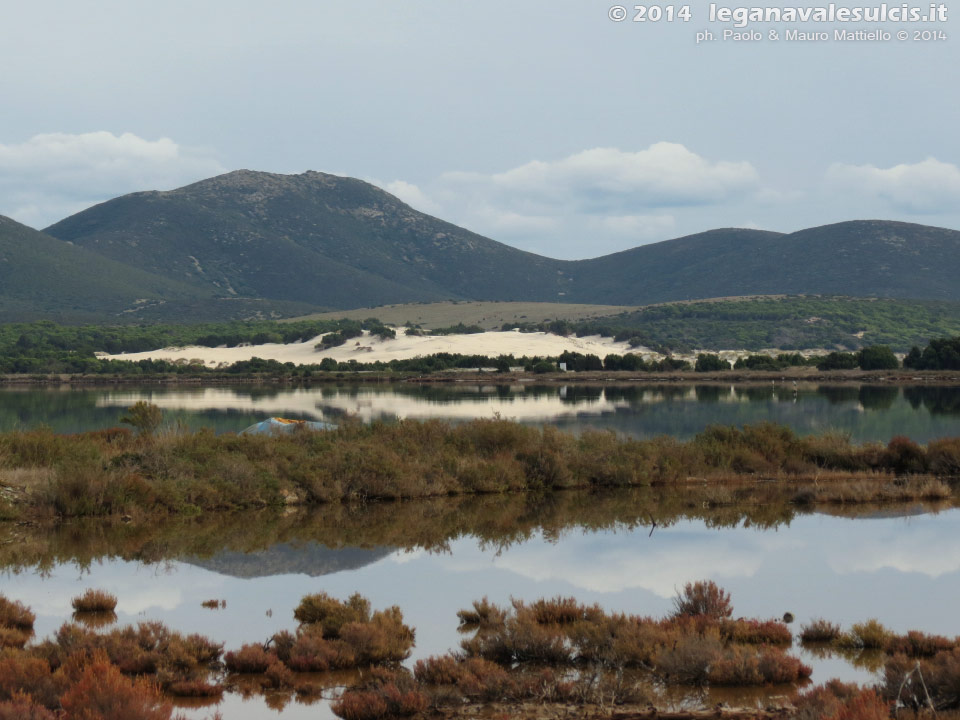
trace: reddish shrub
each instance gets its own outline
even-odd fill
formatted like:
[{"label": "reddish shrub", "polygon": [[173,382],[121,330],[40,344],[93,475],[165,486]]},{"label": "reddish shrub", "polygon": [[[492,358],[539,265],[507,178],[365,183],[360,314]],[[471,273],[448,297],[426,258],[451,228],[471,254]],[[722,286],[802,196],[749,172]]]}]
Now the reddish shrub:
[{"label": "reddish shrub", "polygon": [[7,701],[0,702],[0,720],[56,720],[56,715],[41,705],[36,705],[29,696],[16,692],[11,699]]},{"label": "reddish shrub", "polygon": [[265,650],[260,644],[244,644],[240,650],[227,652],[224,657],[225,666],[229,671],[237,673],[264,673],[276,657]]},{"label": "reddish shrub", "polygon": [[388,709],[386,700],[377,691],[355,690],[347,690],[331,706],[332,712],[345,720],[379,720],[387,715]]},{"label": "reddish shrub", "polygon": [[825,720],[889,720],[891,708],[890,703],[882,699],[873,690],[867,689],[861,691],[852,697],[844,701],[831,715],[827,716]]},{"label": "reddish shrub", "polygon": [[788,627],[782,622],[773,620],[764,621],[748,619],[740,619],[725,621],[720,624],[721,636],[734,643],[788,645],[792,643],[792,634]]},{"label": "reddish shrub", "polygon": [[930,635],[917,631],[909,631],[904,635],[891,636],[884,649],[889,654],[902,654],[914,658],[931,657],[941,652],[950,651],[957,647],[957,641],[938,635]]},{"label": "reddish shrub", "polygon": [[354,594],[346,602],[342,602],[322,592],[317,594],[305,596],[294,611],[294,618],[303,624],[319,624],[323,630],[324,637],[331,638],[338,637],[340,629],[344,624],[352,622],[364,623],[370,621],[370,602],[359,594]]},{"label": "reddish shrub", "polygon": [[583,620],[597,619],[603,617],[603,611],[597,606],[589,607],[581,605],[572,597],[564,598],[559,597],[549,600],[537,600],[529,606],[538,624],[568,624]]},{"label": "reddish shrub", "polygon": [[814,619],[808,624],[801,627],[801,641],[805,643],[828,642],[832,642],[840,636],[841,630],[840,626],[823,619]]},{"label": "reddish shrub", "polygon": [[88,589],[83,595],[73,598],[71,602],[75,612],[105,613],[114,611],[118,602],[117,597],[103,590]]},{"label": "reddish shrub", "polygon": [[33,629],[35,619],[35,615],[24,605],[18,601],[12,601],[0,594],[0,627],[11,628],[20,630],[29,631]]},{"label": "reddish shrub", "polygon": [[482,629],[502,625],[506,617],[506,611],[494,604],[490,603],[485,596],[481,601],[474,601],[471,610],[459,610],[457,614],[460,624],[464,626],[476,627]]},{"label": "reddish shrub", "polygon": [[674,600],[674,616],[688,615],[697,616],[701,615],[717,619],[730,618],[733,610],[729,594],[712,581],[699,581],[695,583],[687,583]]},{"label": "reddish shrub", "polygon": [[267,668],[265,672],[266,677],[269,682],[271,688],[286,688],[293,687],[295,679],[293,672],[276,658]]},{"label": "reddish shrub", "polygon": [[428,657],[426,660],[417,660],[414,669],[414,674],[417,681],[424,684],[445,685],[452,685],[457,683],[464,675],[463,667],[457,659],[450,655]]},{"label": "reddish shrub", "polygon": [[118,669],[112,665],[104,653],[98,652],[85,667],[77,682],[62,695],[61,704],[68,720],[129,720],[133,718],[140,720],[169,720],[172,710],[170,706],[161,703],[157,689],[141,680],[132,681],[122,675]]},{"label": "reddish shrub", "polygon": [[39,658],[32,657],[23,652],[7,651],[0,653],[0,700],[8,700],[13,698],[15,694],[20,692],[33,695],[37,687],[50,679],[51,671],[49,664],[45,661]]},{"label": "reddish shrub", "polygon": [[23,648],[30,636],[27,632],[12,628],[0,627],[0,648]]}]

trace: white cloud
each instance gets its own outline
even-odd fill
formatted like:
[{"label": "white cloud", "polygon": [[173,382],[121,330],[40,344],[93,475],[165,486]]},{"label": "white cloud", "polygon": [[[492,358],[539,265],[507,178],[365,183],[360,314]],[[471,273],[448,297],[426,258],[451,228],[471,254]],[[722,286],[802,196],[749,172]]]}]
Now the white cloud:
[{"label": "white cloud", "polygon": [[170,189],[224,172],[224,168],[208,151],[180,146],[169,138],[147,140],[131,133],[116,135],[110,132],[101,131],[80,134],[50,133],[37,135],[21,143],[0,145],[0,195],[3,199],[0,213],[36,227],[41,227],[98,202],[133,191]]},{"label": "white cloud", "polygon": [[373,184],[378,185],[415,209],[425,213],[435,215],[440,212],[440,206],[432,200],[417,185],[401,180],[397,180],[389,183],[380,183],[375,181],[371,181]]},{"label": "white cloud", "polygon": [[445,174],[440,180],[443,184],[495,196],[499,202],[515,209],[534,207],[561,209],[575,208],[584,214],[603,214],[649,208],[709,205],[751,192],[759,185],[759,175],[749,162],[711,162],[676,143],[659,142],[639,152],[628,152],[613,148],[598,148],[586,150],[556,161],[536,161],[499,173],[488,175],[461,172]]},{"label": "white cloud", "polygon": [[758,171],[747,161],[711,161],[676,143],[660,142],[635,152],[611,148],[593,148],[551,161],[536,160],[497,173],[449,172],[419,186],[401,180],[383,186],[413,206],[509,244],[554,256],[573,257],[593,256],[675,236],[676,218],[668,209],[707,207],[749,199],[762,192]]},{"label": "white cloud", "polygon": [[826,174],[826,183],[829,190],[842,192],[873,198],[887,204],[900,211],[917,214],[934,214],[954,211],[960,199],[960,169],[956,165],[930,158],[914,164],[901,164],[885,169],[869,165],[832,164]]}]

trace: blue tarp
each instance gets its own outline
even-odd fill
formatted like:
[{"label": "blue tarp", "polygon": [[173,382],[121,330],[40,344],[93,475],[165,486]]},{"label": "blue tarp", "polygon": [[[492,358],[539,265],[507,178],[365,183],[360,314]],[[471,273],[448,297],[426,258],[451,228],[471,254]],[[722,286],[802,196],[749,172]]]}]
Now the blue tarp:
[{"label": "blue tarp", "polygon": [[281,432],[292,432],[299,428],[319,431],[336,429],[337,425],[329,423],[314,421],[292,420],[273,417],[253,425],[243,430],[240,434],[271,434]]}]

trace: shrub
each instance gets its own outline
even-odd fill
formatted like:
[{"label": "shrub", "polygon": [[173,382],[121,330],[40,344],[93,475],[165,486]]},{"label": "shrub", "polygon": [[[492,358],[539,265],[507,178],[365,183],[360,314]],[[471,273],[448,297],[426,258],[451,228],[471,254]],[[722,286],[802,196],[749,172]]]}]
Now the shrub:
[{"label": "shrub", "polygon": [[696,372],[710,372],[727,370],[731,370],[731,364],[727,361],[715,354],[698,354],[694,368]]},{"label": "shrub", "polygon": [[832,642],[838,638],[841,632],[840,626],[823,619],[818,618],[813,620],[808,624],[801,627],[801,641],[805,643]]},{"label": "shrub", "polygon": [[694,583],[687,583],[673,600],[674,610],[674,616],[681,616],[688,615],[697,616],[701,615],[716,619],[730,618],[733,611],[729,594],[712,581],[698,581]]},{"label": "shrub", "polygon": [[671,647],[666,648],[656,656],[654,665],[656,671],[670,683],[700,685],[706,684],[711,666],[724,649],[716,630],[702,635],[691,633],[685,633],[675,640]]},{"label": "shrub", "polygon": [[836,643],[841,647],[855,649],[881,649],[885,648],[893,634],[874,618],[862,623],[853,624],[850,633],[843,633],[836,639]]},{"label": "shrub", "polygon": [[317,624],[322,628],[324,637],[333,638],[338,636],[341,628],[344,624],[354,622],[364,623],[370,620],[370,602],[358,594],[354,594],[346,602],[342,602],[323,592],[317,594],[305,596],[294,611],[294,618],[303,624]]},{"label": "shrub", "polygon": [[26,631],[32,631],[35,619],[35,615],[29,609],[19,601],[11,601],[0,593],[0,627],[9,628]]},{"label": "shrub", "polygon": [[73,598],[71,602],[73,607],[76,612],[93,612],[100,613],[111,612],[115,610],[118,600],[114,595],[102,590],[88,589],[83,595]]},{"label": "shrub", "polygon": [[876,345],[867,347],[861,349],[858,354],[858,363],[860,368],[864,370],[879,370],[898,369],[900,366],[900,362],[889,347],[885,345]]},{"label": "shrub", "polygon": [[926,458],[923,448],[905,436],[896,436],[890,440],[885,456],[885,462],[888,467],[898,474],[913,474],[926,472]]},{"label": "shrub", "polygon": [[958,646],[956,640],[951,640],[945,637],[937,635],[930,635],[916,631],[909,631],[904,635],[891,636],[883,649],[889,654],[902,654],[911,658],[931,657],[941,652],[951,651]]},{"label": "shrub", "polygon": [[143,401],[138,401],[127,409],[127,414],[120,419],[120,422],[129,424],[135,428],[139,434],[146,435],[150,435],[154,434],[161,424],[163,419],[163,415],[161,410],[157,405]]},{"label": "shrub", "polygon": [[889,720],[889,704],[880,699],[873,690],[865,690],[854,684],[832,680],[824,685],[817,686],[799,694],[794,703],[797,710],[795,720],[864,720]]},{"label": "shrub", "polygon": [[105,653],[97,652],[84,669],[78,680],[61,696],[61,704],[70,720],[128,720],[132,718],[139,720],[169,720],[172,710],[170,706],[162,703],[156,688],[142,680],[131,680],[123,676],[117,668],[110,662]]},{"label": "shrub", "polygon": [[225,666],[229,671],[237,673],[264,673],[275,659],[274,655],[264,650],[263,646],[256,644],[244,644],[240,650],[227,652],[224,657]]},{"label": "shrub", "polygon": [[348,690],[332,703],[331,709],[334,714],[346,720],[378,720],[387,716],[388,709],[386,700],[378,693],[373,691]]},{"label": "shrub", "polygon": [[0,720],[56,720],[57,716],[51,711],[40,705],[35,704],[30,696],[20,693],[15,693],[11,700],[0,702]]},{"label": "shrub", "polygon": [[20,630],[14,628],[0,627],[0,649],[5,648],[22,648],[30,638],[30,634],[26,631]]},{"label": "shrub", "polygon": [[424,684],[445,685],[455,685],[464,675],[463,665],[454,657],[450,655],[442,656],[431,656],[424,660],[417,660],[414,669],[414,674],[417,681]]},{"label": "shrub", "polygon": [[789,645],[793,638],[791,631],[783,622],[772,620],[764,621],[749,619],[739,619],[722,622],[719,627],[722,636],[731,642],[746,644],[760,644]]}]

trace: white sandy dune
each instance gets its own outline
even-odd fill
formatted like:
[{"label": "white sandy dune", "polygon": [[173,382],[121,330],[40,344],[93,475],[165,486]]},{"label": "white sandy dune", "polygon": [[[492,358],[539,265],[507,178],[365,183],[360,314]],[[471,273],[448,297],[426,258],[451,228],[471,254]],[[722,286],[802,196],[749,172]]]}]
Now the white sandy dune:
[{"label": "white sandy dune", "polygon": [[522,333],[515,331],[439,336],[407,336],[403,328],[397,328],[397,339],[381,340],[366,333],[361,337],[349,340],[345,345],[318,352],[314,347],[320,340],[322,335],[302,343],[253,345],[231,348],[222,347],[210,348],[195,346],[166,348],[152,351],[100,356],[105,358],[123,360],[161,359],[171,361],[188,361],[199,360],[209,367],[225,366],[255,357],[293,363],[300,365],[317,364],[327,357],[343,362],[353,359],[361,363],[427,356],[442,352],[469,355],[484,355],[492,357],[503,354],[517,356],[556,356],[566,351],[597,355],[602,359],[606,354],[633,352],[650,355],[646,348],[631,349],[627,343],[597,336],[581,337],[564,337],[547,333]]}]

